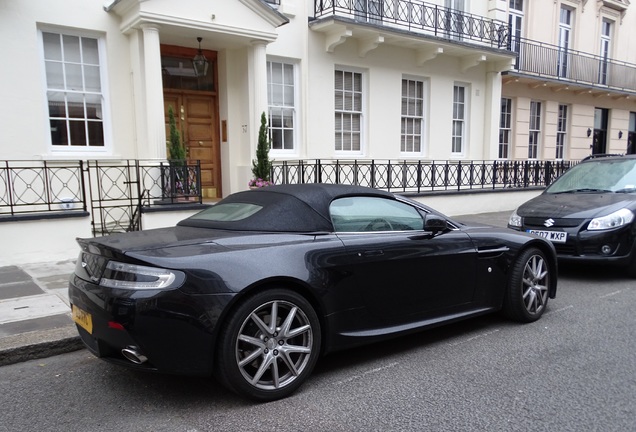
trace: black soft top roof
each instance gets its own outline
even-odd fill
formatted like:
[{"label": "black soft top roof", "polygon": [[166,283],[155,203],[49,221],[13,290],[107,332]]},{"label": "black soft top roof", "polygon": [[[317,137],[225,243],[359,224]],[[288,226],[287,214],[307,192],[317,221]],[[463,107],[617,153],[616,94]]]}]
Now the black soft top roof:
[{"label": "black soft top roof", "polygon": [[195,215],[178,223],[179,226],[189,226],[218,229],[254,231],[295,232],[333,231],[329,210],[329,206],[334,199],[350,196],[371,196],[389,198],[394,198],[392,193],[360,186],[321,184],[303,184],[301,185],[277,185],[235,193],[220,201],[217,206],[226,203],[248,203],[262,206],[261,210],[244,219],[233,221],[212,221],[199,218]]}]

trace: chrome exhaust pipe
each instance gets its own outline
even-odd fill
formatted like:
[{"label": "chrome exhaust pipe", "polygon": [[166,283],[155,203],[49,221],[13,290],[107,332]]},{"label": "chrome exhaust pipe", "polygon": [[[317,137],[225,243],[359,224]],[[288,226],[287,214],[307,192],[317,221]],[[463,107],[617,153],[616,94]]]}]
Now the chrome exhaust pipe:
[{"label": "chrome exhaust pipe", "polygon": [[148,360],[148,358],[140,352],[138,347],[132,346],[128,346],[121,350],[121,354],[128,360],[138,365],[142,364]]}]

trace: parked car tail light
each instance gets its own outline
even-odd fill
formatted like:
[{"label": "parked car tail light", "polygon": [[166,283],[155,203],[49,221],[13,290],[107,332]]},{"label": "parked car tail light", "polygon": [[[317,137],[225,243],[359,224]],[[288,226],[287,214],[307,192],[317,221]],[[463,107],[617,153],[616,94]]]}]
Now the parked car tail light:
[{"label": "parked car tail light", "polygon": [[106,287],[122,289],[162,289],[175,288],[181,284],[186,277],[182,272],[171,270],[123,263],[115,261],[109,261],[104,271],[103,276],[100,281],[100,285]]},{"label": "parked car tail light", "polygon": [[624,208],[617,211],[609,215],[592,219],[588,226],[588,230],[602,230],[621,227],[630,223],[634,220],[634,213],[629,210]]}]

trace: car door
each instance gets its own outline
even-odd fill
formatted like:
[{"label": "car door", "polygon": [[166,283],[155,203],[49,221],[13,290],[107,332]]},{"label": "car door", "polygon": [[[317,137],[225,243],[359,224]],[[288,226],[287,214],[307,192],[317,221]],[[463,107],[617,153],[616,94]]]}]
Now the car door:
[{"label": "car door", "polygon": [[386,325],[395,325],[447,314],[467,307],[473,299],[475,288],[476,249],[468,235],[458,230],[447,230],[435,233],[424,231],[424,216],[411,205],[390,199],[373,197],[346,197],[331,204],[332,219],[338,236],[345,246],[348,263],[356,281],[356,288],[370,315]]}]

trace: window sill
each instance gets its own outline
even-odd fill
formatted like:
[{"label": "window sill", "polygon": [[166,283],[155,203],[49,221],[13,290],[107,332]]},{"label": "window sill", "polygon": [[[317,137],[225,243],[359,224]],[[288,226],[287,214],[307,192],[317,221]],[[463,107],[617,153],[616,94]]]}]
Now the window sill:
[{"label": "window sill", "polygon": [[52,220],[61,219],[80,218],[89,217],[90,213],[86,211],[81,211],[76,211],[51,212],[33,213],[27,213],[12,215],[0,215],[0,223],[7,222],[18,222],[38,220]]}]

